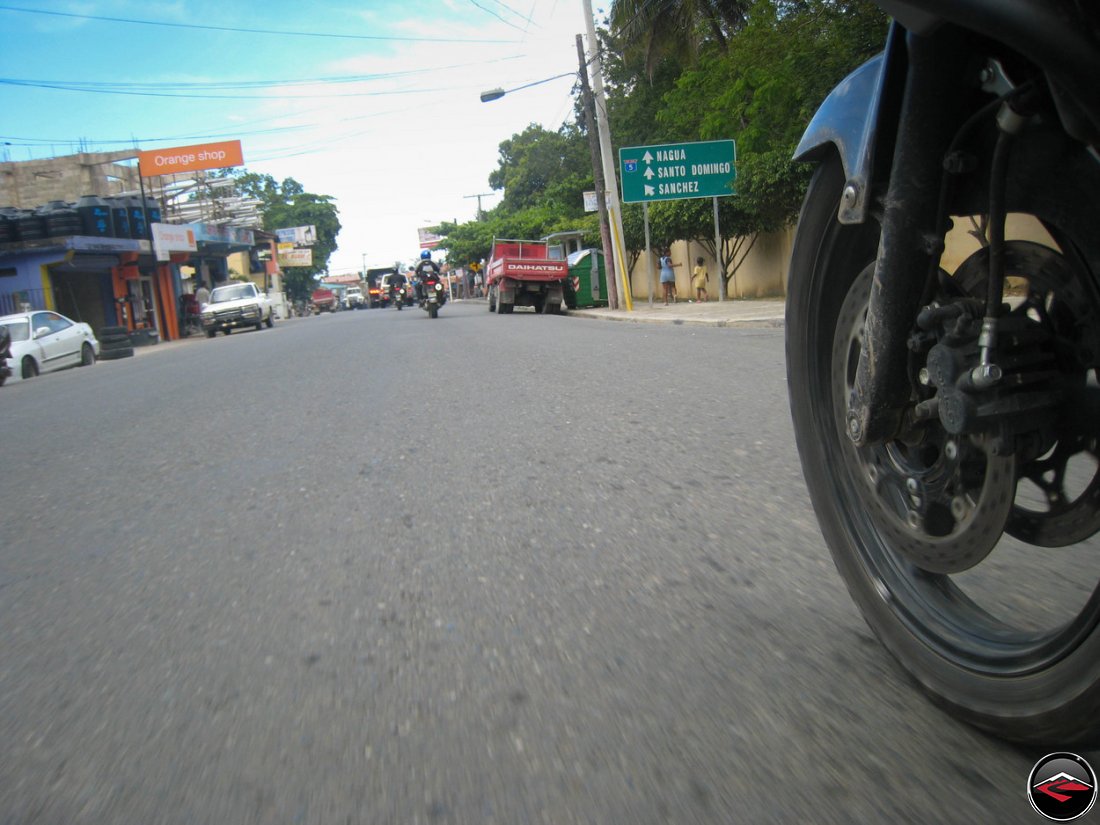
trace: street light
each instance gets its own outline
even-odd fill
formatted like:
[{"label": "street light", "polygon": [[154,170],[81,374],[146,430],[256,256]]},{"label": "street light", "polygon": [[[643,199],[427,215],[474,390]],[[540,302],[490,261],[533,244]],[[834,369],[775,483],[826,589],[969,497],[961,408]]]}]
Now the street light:
[{"label": "street light", "polygon": [[508,90],[498,87],[494,89],[483,91],[480,95],[480,100],[484,103],[494,101],[501,98],[507,94],[562,78],[566,77],[575,76],[577,72],[568,72],[548,78],[519,86]]}]

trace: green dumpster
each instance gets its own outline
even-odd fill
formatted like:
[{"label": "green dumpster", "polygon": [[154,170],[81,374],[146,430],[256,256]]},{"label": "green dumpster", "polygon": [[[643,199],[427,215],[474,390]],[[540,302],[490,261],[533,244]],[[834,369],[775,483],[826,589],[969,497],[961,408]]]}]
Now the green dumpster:
[{"label": "green dumpster", "polygon": [[608,295],[604,257],[600,249],[581,249],[568,255],[567,259],[570,283],[566,287],[566,303],[568,308],[604,306],[608,305]]}]

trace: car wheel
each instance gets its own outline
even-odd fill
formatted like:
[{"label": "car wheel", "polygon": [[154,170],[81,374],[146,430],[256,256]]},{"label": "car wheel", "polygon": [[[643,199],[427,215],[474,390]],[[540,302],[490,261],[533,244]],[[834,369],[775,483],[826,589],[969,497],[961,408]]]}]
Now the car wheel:
[{"label": "car wheel", "polygon": [[90,366],[95,364],[96,360],[94,349],[90,343],[85,342],[82,346],[81,353],[81,359],[80,366]]},{"label": "car wheel", "polygon": [[210,338],[214,338],[216,335],[216,330],[212,329],[209,329],[205,331],[206,337]]},{"label": "car wheel", "polygon": [[269,314],[266,320],[266,325],[269,329],[274,327],[274,318],[273,314]]},{"label": "car wheel", "polygon": [[21,369],[21,376],[24,380],[39,376],[39,371],[38,366],[31,356],[25,356],[22,362]]},{"label": "car wheel", "polygon": [[224,333],[227,337],[231,334],[232,330],[231,328],[227,327],[224,329]]}]

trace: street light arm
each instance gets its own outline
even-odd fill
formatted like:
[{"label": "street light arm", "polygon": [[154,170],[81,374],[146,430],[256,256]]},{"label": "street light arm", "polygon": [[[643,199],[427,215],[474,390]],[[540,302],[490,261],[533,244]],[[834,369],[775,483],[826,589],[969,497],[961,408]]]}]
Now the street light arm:
[{"label": "street light arm", "polygon": [[483,103],[493,101],[499,99],[509,93],[528,88],[562,78],[572,76],[576,76],[577,72],[567,72],[552,77],[526,84],[507,90],[498,87],[494,89],[485,91],[480,94],[480,99]]}]

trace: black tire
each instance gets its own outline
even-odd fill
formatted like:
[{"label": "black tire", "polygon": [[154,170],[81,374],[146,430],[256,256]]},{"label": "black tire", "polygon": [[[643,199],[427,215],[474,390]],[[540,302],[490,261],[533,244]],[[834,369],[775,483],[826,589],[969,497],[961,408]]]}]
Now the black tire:
[{"label": "black tire", "polygon": [[538,314],[546,314],[548,306],[545,295],[538,295],[533,298],[533,307],[537,315]]},{"label": "black tire", "polygon": [[94,349],[90,343],[85,342],[82,346],[81,351],[81,359],[80,366],[90,366],[94,365],[96,361],[96,357]]},{"label": "black tire", "polygon": [[213,339],[216,335],[216,329],[206,329],[205,332],[206,337]]},{"label": "black tire", "polygon": [[496,312],[497,308],[498,290],[494,287],[489,288],[488,301],[488,308],[490,312]]},{"label": "black tire", "polygon": [[128,345],[132,342],[128,334],[113,334],[101,334],[98,338],[101,345],[115,344],[122,343]]},{"label": "black tire", "polygon": [[232,327],[226,327],[223,331],[226,336],[230,335],[232,331]]},{"label": "black tire", "polygon": [[857,450],[843,433],[846,387],[853,366],[844,356],[845,329],[861,328],[870,282],[868,266],[875,260],[879,230],[876,223],[842,226],[836,219],[845,176],[835,154],[819,167],[811,181],[801,213],[791,261],[786,319],[786,348],[789,392],[796,439],[810,496],[833,560],[864,618],[883,644],[935,702],[961,719],[997,736],[1029,744],[1066,746],[1096,743],[1100,700],[1100,589],[1093,590],[1078,615],[1055,627],[1037,630],[989,611],[967,593],[968,579],[921,570],[899,553],[883,524],[874,484],[858,474]]},{"label": "black tire", "polygon": [[264,327],[264,324],[262,320],[255,324],[255,327],[256,331],[262,331]]},{"label": "black tire", "polygon": [[114,325],[104,327],[99,331],[98,338],[102,341],[107,339],[112,336],[125,336],[128,340],[129,334],[129,330],[124,326]]},{"label": "black tire", "polygon": [[274,318],[273,313],[270,313],[266,319],[265,323],[268,329],[273,328],[274,324]]},{"label": "black tire", "polygon": [[436,319],[438,316],[439,306],[436,304],[429,304],[428,309],[429,319]]},{"label": "black tire", "polygon": [[100,341],[100,348],[101,352],[110,350],[131,347],[133,344],[128,338],[120,340],[116,338],[106,342]]},{"label": "black tire", "polygon": [[113,350],[102,351],[100,356],[101,360],[118,360],[123,358],[132,357],[134,354],[134,347],[125,347],[127,348],[111,349]]},{"label": "black tire", "polygon": [[39,375],[39,369],[37,364],[31,356],[25,356],[22,361],[21,366],[21,376],[23,380],[28,380]]}]

